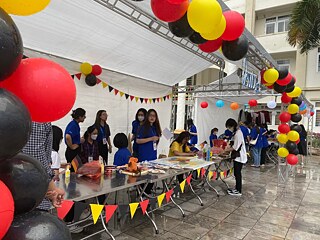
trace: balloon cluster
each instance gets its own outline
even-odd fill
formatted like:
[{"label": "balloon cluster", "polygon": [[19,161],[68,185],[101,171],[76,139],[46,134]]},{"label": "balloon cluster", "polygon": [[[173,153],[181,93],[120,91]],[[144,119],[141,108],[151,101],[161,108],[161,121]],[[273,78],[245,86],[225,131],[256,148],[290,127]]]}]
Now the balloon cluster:
[{"label": "balloon cluster", "polygon": [[[233,102],[230,104],[230,108],[233,110],[235,110],[239,109],[239,104],[237,102]],[[216,107],[220,108],[224,107],[225,104],[223,100],[217,100],[216,105]],[[204,101],[200,103],[200,107],[205,109],[206,108],[209,106],[208,102]]]},{"label": "balloon cluster", "polygon": [[[40,240],[63,239],[71,239],[70,233],[64,223],[48,213],[33,211],[43,200],[47,192],[49,183],[48,174],[39,161],[27,155],[19,153],[29,140],[33,121],[38,122],[50,122],[60,119],[68,113],[74,104],[76,91],[74,82],[69,73],[61,66],[51,61],[44,59],[22,59],[23,53],[23,43],[18,28],[8,13],[19,15],[30,15],[43,9],[49,4],[50,0],[31,0],[27,1],[15,0],[0,0],[0,7],[0,95],[0,190],[1,194],[0,201],[0,238],[5,240],[14,239],[26,240],[31,238]],[[42,231],[45,225],[46,230]]]},{"label": "balloon cluster", "polygon": [[192,42],[198,45],[201,50],[208,53],[213,52],[221,48],[224,56],[228,59],[234,61],[242,59],[247,53],[249,46],[248,41],[242,34],[245,27],[245,22],[243,16],[239,13],[235,11],[230,11],[222,12],[222,8],[216,0],[192,0],[189,4],[189,0],[151,0],[151,7],[154,14],[157,18],[165,22],[168,22],[169,29],[174,36],[182,38],[187,38]]},{"label": "balloon cluster", "polygon": [[93,65],[93,66],[89,63],[87,62],[85,62],[80,65],[80,69],[81,73],[82,73],[86,76],[85,81],[88,86],[95,86],[97,83],[97,77],[95,76],[99,76],[102,72],[102,70],[101,66],[97,65]]}]

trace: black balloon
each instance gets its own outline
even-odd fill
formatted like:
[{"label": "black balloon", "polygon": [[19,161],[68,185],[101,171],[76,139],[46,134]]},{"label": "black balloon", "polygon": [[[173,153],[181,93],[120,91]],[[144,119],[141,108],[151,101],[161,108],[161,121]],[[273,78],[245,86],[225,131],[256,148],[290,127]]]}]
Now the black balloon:
[{"label": "black balloon", "polygon": [[291,120],[292,122],[296,122],[296,123],[301,121],[302,117],[300,113],[295,113],[297,114],[292,114],[291,116]]},{"label": "black balloon", "polygon": [[297,124],[292,124],[294,125],[291,125],[290,129],[296,131],[296,132],[300,133],[302,130],[301,126]]},{"label": "black balloon", "polygon": [[299,106],[300,106],[302,102],[302,98],[300,97],[294,97],[296,98],[292,98],[291,103],[291,104],[295,104]]},{"label": "black balloon", "polygon": [[187,38],[193,43],[198,44],[202,44],[208,41],[202,37],[198,32],[195,32]]},{"label": "black balloon", "polygon": [[277,79],[285,79],[283,78],[287,77],[288,73],[289,73],[287,68],[285,67],[279,67],[279,69],[277,69],[279,73],[279,78]]},{"label": "black balloon", "polygon": [[295,87],[294,85],[292,86],[288,86],[287,84],[285,91],[287,93],[289,93],[293,91]]},{"label": "black balloon", "polygon": [[18,29],[11,17],[3,10],[0,7],[0,41],[0,81],[1,81],[7,78],[16,70],[20,63],[23,55],[23,43]]},{"label": "black balloon", "polygon": [[39,161],[28,155],[20,153],[14,157],[0,162],[0,180],[4,182],[10,190],[12,194],[14,200],[15,210],[15,215],[31,211],[39,205],[44,198],[48,188],[49,181],[48,174],[44,168]]},{"label": "black balloon", "polygon": [[30,135],[31,129],[31,118],[29,112],[23,103],[14,95],[4,89],[0,89],[0,162],[5,159],[10,158],[17,154],[24,147],[28,140]]},{"label": "black balloon", "polygon": [[[290,154],[298,155],[299,153],[299,149],[297,148]],[[289,153],[290,153],[290,152],[289,151]]]},{"label": "black balloon", "polygon": [[233,41],[223,41],[222,46],[222,51],[224,56],[229,60],[233,61],[237,61],[245,57],[248,51],[249,45],[248,41],[246,37],[242,35],[237,39]]},{"label": "black balloon", "polygon": [[294,149],[297,149],[297,144],[295,142],[289,141],[285,144],[286,149],[290,152],[288,153],[294,154],[292,153],[296,150]]},{"label": "black balloon", "polygon": [[194,32],[194,31],[190,26],[187,19],[187,12],[182,18],[174,22],[169,22],[168,25],[170,30],[172,34],[178,37],[184,38],[187,37],[191,36]]},{"label": "black balloon", "polygon": [[3,240],[65,240],[72,240],[70,232],[68,228],[64,222],[60,220],[55,216],[46,212],[32,211],[15,217],[8,231]]},{"label": "black balloon", "polygon": [[86,76],[85,81],[88,86],[95,86],[97,83],[97,79],[95,75],[94,74],[90,74]]},{"label": "black balloon", "polygon": [[286,86],[282,86],[275,82],[273,86],[275,91],[279,93],[283,93],[286,89]]}]

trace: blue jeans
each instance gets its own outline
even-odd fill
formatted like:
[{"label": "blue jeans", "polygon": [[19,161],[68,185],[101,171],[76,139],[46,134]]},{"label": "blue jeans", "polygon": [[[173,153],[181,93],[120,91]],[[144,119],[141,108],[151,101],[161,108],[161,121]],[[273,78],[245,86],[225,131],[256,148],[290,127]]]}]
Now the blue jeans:
[{"label": "blue jeans", "polygon": [[260,166],[261,156],[261,152],[262,148],[258,148],[254,147],[252,149],[253,158],[255,167],[256,166]]}]

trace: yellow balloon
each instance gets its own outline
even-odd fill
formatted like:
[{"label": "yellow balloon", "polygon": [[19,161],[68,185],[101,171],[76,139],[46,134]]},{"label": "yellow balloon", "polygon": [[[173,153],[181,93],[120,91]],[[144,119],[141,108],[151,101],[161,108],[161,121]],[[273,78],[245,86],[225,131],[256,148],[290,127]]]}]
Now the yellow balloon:
[{"label": "yellow balloon", "polygon": [[220,24],[222,16],[222,9],[219,3],[215,0],[192,0],[189,6],[187,13],[187,18],[190,25],[196,32],[203,33],[212,33],[217,27]]},{"label": "yellow balloon", "polygon": [[263,85],[267,86],[271,86],[275,83],[266,83]]},{"label": "yellow balloon", "polygon": [[264,73],[263,77],[265,81],[269,83],[273,83],[277,81],[279,77],[279,73],[276,69],[273,68],[266,70]]},{"label": "yellow balloon", "polygon": [[278,141],[283,144],[285,144],[288,140],[288,138],[286,134],[279,134],[277,137]]},{"label": "yellow balloon", "polygon": [[34,14],[41,11],[47,7],[50,2],[50,0],[0,0],[0,7],[9,14],[17,15],[22,16],[26,16]]},{"label": "yellow balloon", "polygon": [[285,148],[281,147],[283,148],[279,148],[278,151],[277,150],[279,156],[283,158],[287,157],[289,155],[289,151]]},{"label": "yellow balloon", "polygon": [[299,112],[299,106],[296,104],[291,104],[287,107],[289,108],[287,109],[290,114],[294,114]]},{"label": "yellow balloon", "polygon": [[209,40],[215,40],[222,36],[222,35],[224,32],[226,28],[226,21],[224,16],[222,16],[221,21],[218,26],[217,26],[213,32],[209,33],[202,33],[200,34],[204,39]]},{"label": "yellow balloon", "polygon": [[297,142],[295,141],[299,140],[299,133],[295,131],[291,130],[293,131],[290,131],[287,135],[288,139],[293,142]]},{"label": "yellow balloon", "polygon": [[81,64],[80,69],[83,74],[87,75],[91,73],[92,72],[92,68],[91,64],[90,64],[86,62],[85,62]]},{"label": "yellow balloon", "polygon": [[301,95],[302,91],[300,87],[295,87],[293,91],[289,93],[287,93],[288,96],[292,98],[295,97],[299,97]]}]

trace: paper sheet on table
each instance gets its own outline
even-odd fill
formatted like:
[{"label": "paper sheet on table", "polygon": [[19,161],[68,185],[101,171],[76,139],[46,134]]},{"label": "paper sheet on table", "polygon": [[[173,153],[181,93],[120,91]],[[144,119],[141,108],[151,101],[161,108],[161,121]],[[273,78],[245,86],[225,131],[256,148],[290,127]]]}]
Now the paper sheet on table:
[{"label": "paper sheet on table", "polygon": [[166,129],[163,129],[162,134],[167,140],[170,140],[173,136],[173,134],[168,128],[164,128]]}]

